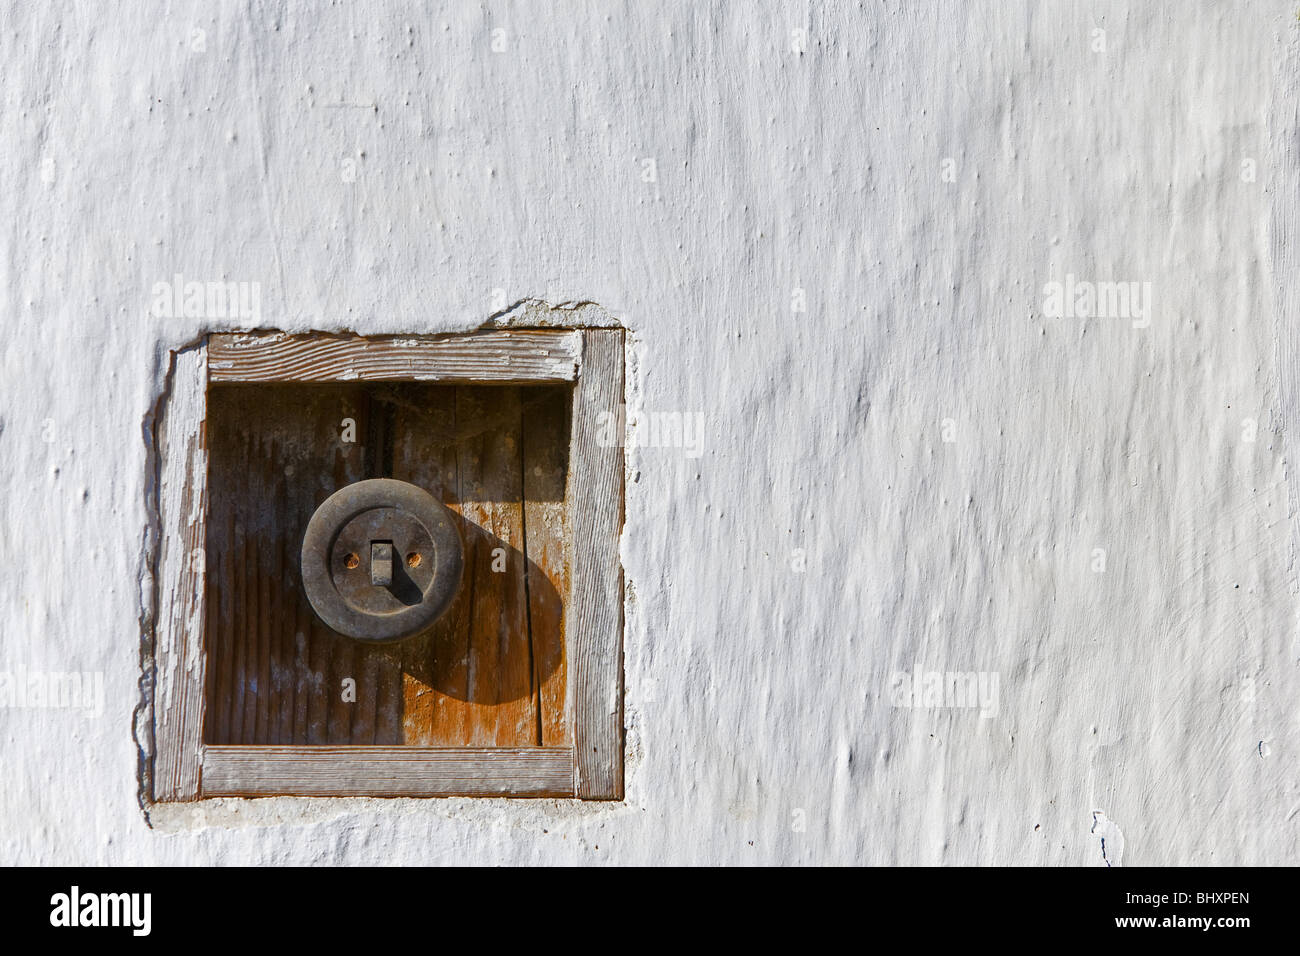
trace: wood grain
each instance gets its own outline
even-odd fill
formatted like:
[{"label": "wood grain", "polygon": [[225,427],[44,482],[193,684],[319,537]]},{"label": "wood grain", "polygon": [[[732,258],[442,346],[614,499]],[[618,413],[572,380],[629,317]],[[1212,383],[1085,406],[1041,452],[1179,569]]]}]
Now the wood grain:
[{"label": "wood grain", "polygon": [[430,634],[407,643],[404,653],[406,711],[404,729],[407,744],[436,745],[522,746],[541,743],[537,688],[528,620],[522,462],[523,416],[534,394],[552,394],[552,389],[533,388],[405,386],[397,430],[404,436],[394,475],[438,494],[462,519],[460,526],[465,547],[465,576],[456,601]]},{"label": "wood grain", "polygon": [[[300,587],[299,552],[303,531],[315,508],[338,487],[364,477],[367,404],[361,386],[213,387],[209,393],[210,460],[213,488],[210,507],[208,603],[218,608],[216,628],[207,634],[207,644],[216,669],[205,739],[214,744],[394,743],[400,705],[382,684],[381,660],[359,656],[353,642],[335,634],[318,621]],[[357,701],[343,701],[343,679],[357,680]],[[357,442],[344,442],[344,418],[355,421]]]},{"label": "wood grain", "polygon": [[153,798],[159,801],[182,801],[196,799],[199,786],[205,680],[204,630],[207,559],[204,551],[207,502],[207,456],[204,426],[207,373],[205,348],[197,347],[173,353],[167,402],[157,429],[158,469],[157,485],[160,540],[156,582],[158,590],[153,652],[155,660]]},{"label": "wood grain", "polygon": [[436,381],[454,383],[534,383],[575,380],[580,343],[578,332],[554,330],[490,330],[460,335],[370,337],[268,333],[221,333],[210,336],[209,372],[213,383],[392,381]]},{"label": "wood grain", "polygon": [[575,791],[583,799],[623,799],[622,628],[623,580],[618,546],[623,523],[623,453],[622,416],[624,363],[622,330],[585,330],[581,378],[574,390],[570,474],[571,580],[569,604],[570,650],[568,691],[576,752]]},{"label": "wood grain", "polygon": [[534,666],[534,682],[538,689],[538,742],[545,746],[564,746],[572,744],[566,713],[567,671],[565,656],[564,600],[569,584],[566,492],[569,458],[569,417],[573,391],[560,388],[530,390],[533,394],[525,401],[522,434],[524,529],[528,593],[528,623]]},{"label": "wood grain", "polygon": [[470,623],[467,744],[482,746],[520,746],[538,743],[536,701],[528,632],[524,559],[519,389],[511,388],[458,388],[458,421],[500,423],[461,445],[460,490],[461,512],[470,531],[466,545],[466,564],[473,601]]},{"label": "wood grain", "polygon": [[[534,545],[563,577],[563,474],[568,449],[562,442],[567,387],[446,386],[415,383],[344,385],[215,386],[211,389],[213,504],[208,592],[216,620],[208,639],[217,669],[209,685],[214,717],[207,729],[206,742],[221,745],[327,744],[508,747],[571,744],[563,718],[563,646],[558,647],[560,594],[539,570],[531,598],[548,633],[540,671],[529,626],[522,434],[527,394],[547,401],[528,413],[548,442],[550,515]],[[458,515],[466,549],[466,576],[450,610],[430,634],[393,646],[364,645],[335,634],[319,622],[300,588],[297,553],[306,524],[317,505],[336,489],[377,472],[415,483],[443,500]],[[547,680],[551,711],[546,720],[539,714],[539,680]],[[357,444],[342,442],[343,419],[355,421]],[[356,701],[345,700],[342,691],[345,679],[356,681]]]},{"label": "wood grain", "polygon": [[211,746],[204,751],[202,771],[202,796],[253,796],[290,793],[307,796],[410,796],[451,795],[571,796],[573,792],[573,750],[566,748],[515,748],[331,747],[259,747]]},{"label": "wood grain", "polygon": [[[410,746],[455,746],[468,740],[468,717],[469,627],[472,589],[465,584],[471,573],[466,561],[466,576],[450,608],[429,632],[403,643],[403,741]],[[449,386],[407,386],[396,397],[398,443],[395,452],[394,477],[422,487],[460,516],[459,448],[462,430],[457,420],[457,389]],[[463,521],[459,522],[462,539],[470,537]]]}]

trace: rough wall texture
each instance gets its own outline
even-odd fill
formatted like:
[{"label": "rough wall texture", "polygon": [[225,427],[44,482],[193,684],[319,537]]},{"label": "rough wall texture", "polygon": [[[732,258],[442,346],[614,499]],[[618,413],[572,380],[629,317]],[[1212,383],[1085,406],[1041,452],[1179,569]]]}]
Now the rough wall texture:
[{"label": "rough wall texture", "polygon": [[[17,2],[0,8],[0,668],[14,679],[61,672],[103,673],[102,712],[34,706],[9,695],[0,718],[0,863],[781,862],[1109,864],[1284,863],[1297,859],[1296,483],[1288,474],[1287,426],[1300,411],[1294,278],[1298,211],[1295,4],[1132,3],[570,4],[549,13],[529,4],[125,3],[119,6]],[[134,724],[152,548],[144,427],[162,392],[169,353],[209,329],[254,327],[401,332],[469,329],[521,300],[594,304],[628,328],[631,441],[625,536],[628,799],[617,806],[554,801],[260,800],[141,812]],[[257,283],[257,316],[157,315],[152,288],[175,277]],[[900,706],[898,673],[981,672],[998,681],[995,707]],[[1068,277],[1149,287],[1145,318],[1087,305],[1055,317],[1045,286]],[[702,453],[648,442],[645,424],[666,411],[704,415]]]}]

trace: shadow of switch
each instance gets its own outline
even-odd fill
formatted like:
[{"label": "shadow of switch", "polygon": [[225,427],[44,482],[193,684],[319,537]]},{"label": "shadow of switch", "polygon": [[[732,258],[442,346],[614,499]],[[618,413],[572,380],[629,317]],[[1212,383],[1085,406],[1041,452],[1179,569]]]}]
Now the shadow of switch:
[{"label": "shadow of switch", "polygon": [[522,552],[476,524],[456,514],[465,549],[464,575],[457,595],[448,610],[429,630],[403,643],[402,670],[413,679],[447,697],[478,704],[495,705],[527,698],[559,667],[563,657],[563,600],[546,572]]}]

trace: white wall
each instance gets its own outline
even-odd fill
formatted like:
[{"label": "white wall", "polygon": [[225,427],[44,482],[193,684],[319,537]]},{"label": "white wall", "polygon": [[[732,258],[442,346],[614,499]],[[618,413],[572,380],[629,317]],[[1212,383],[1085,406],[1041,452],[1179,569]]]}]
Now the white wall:
[{"label": "white wall", "polygon": [[[495,1],[421,6],[400,3],[6,4],[0,18],[0,671],[104,673],[104,712],[0,708],[0,863],[685,862],[1037,863],[1091,865],[1124,864],[1285,863],[1297,860],[1297,609],[1283,411],[1296,407],[1297,70],[1295,4],[1132,3],[563,4],[563,13]],[[492,315],[494,288],[510,301],[594,302],[629,328],[631,413],[703,412],[707,438],[699,459],[665,447],[631,450],[626,501],[628,799],[616,806],[549,801],[226,801],[141,813],[134,722],[149,585],[145,423],[161,393],[168,353],[207,330],[251,326],[384,332],[471,329]],[[261,283],[260,322],[151,316],[152,284],[175,276]],[[1151,320],[1045,317],[1043,286],[1065,278],[1151,282]],[[893,707],[891,675],[912,670],[996,672],[999,713]],[[807,29],[807,52],[791,52],[794,29]]]}]

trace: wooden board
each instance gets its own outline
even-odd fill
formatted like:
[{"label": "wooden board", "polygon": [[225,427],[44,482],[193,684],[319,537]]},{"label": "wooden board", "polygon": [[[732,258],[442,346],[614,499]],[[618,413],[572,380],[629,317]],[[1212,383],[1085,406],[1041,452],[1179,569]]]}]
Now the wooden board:
[{"label": "wooden board", "polygon": [[579,333],[560,330],[490,330],[455,336],[386,336],[288,335],[280,333],[221,333],[210,336],[209,369],[212,383],[395,381],[434,381],[464,383],[536,383],[572,381],[576,378],[580,343]]},{"label": "wooden board", "polygon": [[[568,389],[469,387],[456,388],[452,400],[427,387],[406,387],[397,425],[405,443],[393,476],[429,489],[462,517],[461,530],[465,545],[465,578],[455,603],[429,636],[410,641],[404,647],[406,713],[405,740],[414,745],[444,746],[465,743],[482,746],[569,745],[561,697],[548,696],[547,707],[559,707],[559,713],[543,710],[538,680],[562,668],[563,646],[556,652],[551,631],[545,634],[544,670],[538,674],[537,632],[529,626],[529,581],[538,573],[526,555],[528,502],[524,496],[523,433],[532,428],[554,436],[562,430]],[[563,480],[568,442],[549,451]],[[563,535],[563,492],[558,527]],[[537,585],[542,592],[551,586],[544,580]]]},{"label": "wooden board", "polygon": [[622,629],[623,589],[619,544],[623,522],[623,438],[620,426],[612,430],[610,422],[622,422],[624,364],[621,330],[587,330],[584,334],[581,381],[574,390],[572,455],[569,482],[572,584],[570,593],[569,692],[575,739],[577,796],[586,799],[623,799]]},{"label": "wooden board", "polygon": [[205,518],[207,503],[207,454],[204,421],[204,398],[207,374],[205,349],[191,348],[173,354],[168,400],[157,426],[158,469],[156,479],[160,531],[153,657],[155,662],[153,796],[157,801],[192,800],[198,795],[204,696],[206,684],[202,637],[205,619],[204,590],[208,562],[205,552]]},{"label": "wooden board", "polygon": [[[462,703],[468,699],[469,627],[472,595],[463,582],[451,606],[430,633],[403,643],[404,742],[419,746],[454,746],[468,739],[468,710]],[[455,388],[408,386],[394,394],[401,437],[395,457],[394,477],[423,487],[460,516],[459,446],[461,434],[456,417],[457,399]],[[472,538],[463,520],[458,524],[463,542]],[[472,566],[466,552],[466,576],[472,578]]]},{"label": "wooden board", "polygon": [[207,747],[203,758],[202,779],[204,796],[255,796],[288,793],[310,796],[450,796],[454,795],[571,796],[573,792],[573,751],[567,748],[522,748],[514,749],[387,747]]},{"label": "wooden board", "polygon": [[469,533],[466,539],[466,565],[473,602],[470,622],[468,672],[469,705],[468,744],[483,746],[505,746],[540,743],[528,636],[524,573],[519,389],[461,389],[457,396],[457,417],[462,422],[501,422],[496,427],[486,428],[461,446],[461,507]]},{"label": "wooden board", "polygon": [[[206,638],[214,672],[205,733],[208,743],[261,744],[390,743],[395,739],[376,740],[376,726],[385,724],[377,714],[384,696],[370,651],[359,653],[355,643],[334,634],[315,617],[302,591],[299,568],[301,538],[314,509],[339,486],[364,478],[369,407],[361,386],[279,386],[273,390],[254,388],[211,388],[209,395],[211,494],[207,600],[216,610],[216,627]],[[356,702],[344,701],[343,680],[356,680]]]},{"label": "wooden board", "polygon": [[567,546],[568,528],[565,493],[568,479],[571,393],[560,389],[535,390],[526,402],[522,434],[524,527],[528,598],[528,622],[532,643],[534,679],[539,689],[539,742],[545,746],[569,745],[572,740],[566,713],[567,669],[565,662],[564,606],[569,586]]},{"label": "wooden board", "polygon": [[[208,693],[212,706],[205,739],[219,745],[377,745],[514,747],[571,744],[555,674],[563,681],[562,602],[546,574],[534,569],[545,648],[538,657],[530,629],[523,435],[526,426],[534,435],[534,453],[550,462],[549,525],[539,532],[553,577],[563,577],[563,483],[567,462],[564,416],[570,388],[376,383],[344,385],[219,386],[211,389],[213,501],[208,564],[209,650],[214,665]],[[372,647],[335,634],[319,622],[300,589],[298,549],[308,520],[323,498],[352,481],[388,475],[426,488],[458,514],[466,550],[465,577],[453,606],[430,634],[400,644]],[[343,442],[345,418],[354,421],[356,443]],[[355,681],[355,700],[344,699],[344,681]],[[547,711],[541,708],[541,681],[546,681]]]}]

